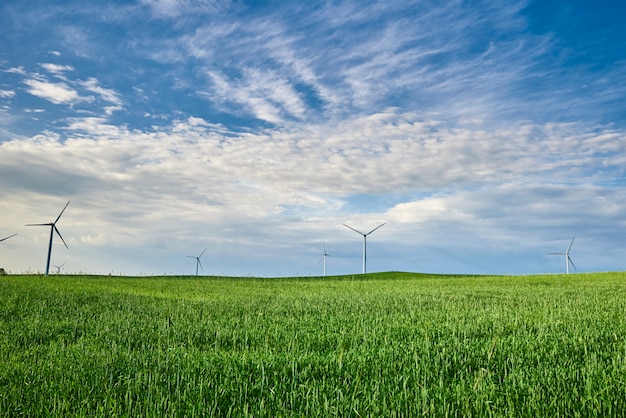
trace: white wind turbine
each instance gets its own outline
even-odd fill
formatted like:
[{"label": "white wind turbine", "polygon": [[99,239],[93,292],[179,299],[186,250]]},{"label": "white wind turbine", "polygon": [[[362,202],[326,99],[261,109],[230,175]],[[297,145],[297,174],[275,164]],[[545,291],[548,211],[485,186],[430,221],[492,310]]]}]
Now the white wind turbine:
[{"label": "white wind turbine", "polygon": [[573,237],[568,247],[565,252],[556,252],[548,253],[546,254],[557,255],[564,255],[565,257],[566,270],[566,274],[569,274],[569,264],[571,263],[575,270],[576,268],[574,264],[569,255],[570,253],[571,248],[573,244],[575,237]]},{"label": "white wind turbine", "polygon": [[323,260],[323,275],[326,276],[326,258],[330,256],[327,252],[325,246],[324,242],[323,244],[323,258],[318,261],[318,263]]},{"label": "white wind turbine", "polygon": [[200,267],[203,271],[202,265],[200,259],[201,256],[203,255],[207,248],[205,248],[200,254],[199,256],[186,256],[189,258],[195,258],[197,262],[196,263],[196,276],[198,276],[198,267]]},{"label": "white wind turbine", "polygon": [[363,245],[363,274],[367,273],[366,272],[366,260],[367,236],[373,233],[373,232],[381,227],[387,223],[383,221],[383,223],[370,231],[366,233],[361,232],[350,226],[346,224],[342,224],[352,230],[363,236],[364,240]]}]

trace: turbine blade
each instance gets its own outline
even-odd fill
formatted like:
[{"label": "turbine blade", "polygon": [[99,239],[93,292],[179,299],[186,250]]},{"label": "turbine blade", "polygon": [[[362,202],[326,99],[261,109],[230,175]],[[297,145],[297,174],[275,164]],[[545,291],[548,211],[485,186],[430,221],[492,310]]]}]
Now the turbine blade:
[{"label": "turbine blade", "polygon": [[203,270],[203,267],[201,262],[199,258],[197,259],[198,265],[199,265],[201,270]]},{"label": "turbine blade", "polygon": [[578,270],[577,269],[570,257],[568,255],[568,260],[574,268],[574,269]]},{"label": "turbine blade", "polygon": [[208,247],[204,249],[198,257],[199,258],[204,254]]},{"label": "turbine blade", "polygon": [[1,242],[17,235],[18,234],[15,234],[11,235],[2,239],[0,239],[0,243]]},{"label": "turbine blade", "polygon": [[64,212],[68,205],[69,205],[70,201],[69,200],[59,215],[54,222],[54,224],[56,224]]},{"label": "turbine blade", "polygon": [[27,224],[24,226],[50,226],[54,224],[51,223],[41,223],[37,224]]},{"label": "turbine blade", "polygon": [[198,257],[192,256],[187,256],[185,257],[192,258],[196,259]]},{"label": "turbine blade", "polygon": [[380,228],[387,223],[385,222],[383,223],[372,230],[366,234],[364,235],[368,235],[372,233],[376,230]]},{"label": "turbine blade", "polygon": [[574,237],[571,242],[569,246],[568,247],[567,252],[569,253],[570,250],[573,244],[575,237]]},{"label": "turbine blade", "polygon": [[360,231],[356,230],[356,229],[351,227],[351,226],[344,224],[343,225],[352,230],[360,234],[361,235],[365,236],[367,234],[365,234]]},{"label": "turbine blade", "polygon": [[559,252],[550,252],[545,254],[556,255],[563,255],[567,253]]},{"label": "turbine blade", "polygon": [[54,224],[52,226],[53,228],[61,239],[64,244],[65,245],[68,250],[69,248],[61,235],[59,231]]}]

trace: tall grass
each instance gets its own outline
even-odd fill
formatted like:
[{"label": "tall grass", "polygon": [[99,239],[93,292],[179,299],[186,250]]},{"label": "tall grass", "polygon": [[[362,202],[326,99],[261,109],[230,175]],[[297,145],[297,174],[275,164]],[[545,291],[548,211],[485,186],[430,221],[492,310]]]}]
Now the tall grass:
[{"label": "tall grass", "polygon": [[256,416],[621,416],[626,409],[626,273],[580,274],[567,276],[463,277],[389,273],[361,276],[318,279],[147,278],[9,276],[0,278],[0,416]]}]

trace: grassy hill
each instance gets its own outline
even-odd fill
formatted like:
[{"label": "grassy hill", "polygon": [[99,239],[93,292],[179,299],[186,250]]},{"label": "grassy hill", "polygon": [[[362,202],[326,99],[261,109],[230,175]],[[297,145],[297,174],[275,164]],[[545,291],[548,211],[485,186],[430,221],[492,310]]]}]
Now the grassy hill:
[{"label": "grassy hill", "polygon": [[336,277],[264,279],[210,277],[0,276],[0,416],[343,416],[619,416],[626,408],[626,273],[525,276],[485,276],[437,275],[395,272]]}]

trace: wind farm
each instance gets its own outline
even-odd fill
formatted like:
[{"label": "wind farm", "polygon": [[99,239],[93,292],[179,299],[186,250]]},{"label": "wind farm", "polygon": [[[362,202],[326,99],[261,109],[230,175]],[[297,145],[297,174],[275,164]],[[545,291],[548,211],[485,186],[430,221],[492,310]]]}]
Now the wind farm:
[{"label": "wind farm", "polygon": [[[55,267],[57,276],[61,273],[61,269],[67,263],[63,263],[59,265],[51,265],[52,253],[52,247],[55,233],[57,235],[65,247],[69,248],[58,228],[57,224],[65,213],[71,201],[67,202],[53,222],[30,224],[24,224],[28,227],[37,226],[45,226],[50,228],[50,232],[48,240],[48,251],[46,261],[45,275],[48,276],[50,272],[50,266]],[[382,222],[373,228],[365,232],[346,223],[340,225],[351,230],[363,237],[362,256],[362,267],[361,274],[365,275],[368,274],[367,238],[375,232],[387,224],[387,222]],[[570,268],[578,270],[572,259],[571,252],[576,237],[573,237],[564,252],[548,252],[543,254],[554,255],[559,255],[564,257],[565,265],[565,274],[569,275],[571,272]],[[321,241],[322,254],[317,263],[322,263],[322,273],[321,277],[327,277],[327,259],[332,255],[327,252],[327,242]],[[201,270],[205,271],[201,259],[209,247],[205,247],[197,256],[186,255],[187,258],[191,258],[195,260],[195,276],[198,277]],[[344,263],[351,257],[343,250],[337,260]],[[19,234],[16,233],[0,238],[0,242],[3,242],[18,235]],[[402,270],[394,269],[393,266],[389,266],[386,271],[406,271]],[[169,275],[180,275],[180,272],[163,273]],[[392,241],[387,238],[383,241],[388,245]],[[313,277],[317,275],[309,273],[308,276]],[[8,270],[3,267],[3,271],[5,274]],[[249,277],[254,277],[254,275],[246,275]],[[350,272],[342,274],[352,274]]]},{"label": "wind farm", "polygon": [[[68,201],[53,222],[30,224],[24,225],[29,227],[36,226],[45,226],[50,228],[50,233],[48,241],[48,251],[46,261],[45,276],[49,275],[51,266],[55,268],[58,275],[61,269],[65,264],[57,265],[51,265],[52,253],[52,247],[55,233],[57,235],[65,247],[69,249],[67,244],[60,232],[57,224],[64,214],[71,201]],[[388,223],[382,222],[372,229],[365,232],[348,224],[344,223],[342,225],[363,237],[362,253],[362,265],[361,274],[368,274],[367,238]],[[578,270],[571,257],[571,250],[576,239],[574,236],[564,252],[549,252],[544,254],[553,255],[563,255],[566,266],[565,273],[570,275],[571,269]],[[327,277],[327,259],[331,256],[328,252],[326,242],[322,242],[322,256],[318,259],[317,263],[322,263],[322,277]],[[201,258],[206,252],[209,247],[205,247],[199,255],[195,256],[187,255],[186,258],[191,258],[195,260],[195,277],[199,276],[201,270],[204,271],[204,267],[202,263]],[[345,264],[348,258],[346,251],[344,249],[341,254],[337,259]],[[18,235],[17,233],[0,238],[0,242],[3,242]],[[179,272],[174,271],[166,274],[173,275],[179,275]],[[387,271],[395,271],[392,265],[388,266]],[[384,240],[388,244],[391,242],[388,238]],[[309,273],[309,277],[316,275]]]},{"label": "wind farm", "polygon": [[265,1],[167,0],[89,1],[72,0],[6,1],[0,4],[0,417],[490,417],[621,417],[626,415],[626,17],[626,1],[419,1],[359,0]]},{"label": "wind farm", "polygon": [[[623,343],[612,336],[626,334],[626,321],[619,315],[607,321],[607,313],[626,309],[626,302],[618,295],[626,290],[626,273],[569,273],[574,236],[564,252],[548,253],[566,257],[566,274],[506,276],[452,274],[444,275],[399,271],[367,272],[367,238],[388,223],[384,221],[366,232],[341,224],[363,237],[362,274],[327,275],[327,258],[331,256],[326,241],[321,241],[323,275],[291,277],[236,277],[199,274],[207,246],[195,257],[195,275],[129,276],[62,274],[63,264],[53,266],[57,272],[46,281],[33,274],[0,276],[0,285],[10,290],[0,293],[0,306],[12,306],[5,340],[12,346],[19,346],[31,330],[27,324],[36,322],[42,335],[30,337],[46,365],[44,382],[63,375],[63,384],[52,389],[39,381],[22,386],[24,367],[30,360],[22,355],[6,356],[0,344],[0,369],[9,370],[14,378],[6,379],[6,395],[0,398],[0,410],[13,408],[26,397],[30,399],[25,411],[34,417],[50,406],[39,400],[43,394],[67,399],[46,414],[60,417],[71,412],[89,416],[101,406],[73,400],[95,393],[109,401],[117,411],[133,411],[140,415],[168,416],[170,409],[144,400],[159,395],[183,415],[199,409],[219,416],[227,406],[236,415],[281,415],[281,411],[296,415],[331,414],[350,415],[356,410],[362,416],[412,408],[417,402],[421,414],[444,414],[443,404],[477,415],[494,405],[512,407],[507,394],[523,392],[525,401],[514,406],[520,415],[559,415],[565,411],[592,412],[576,395],[568,396],[572,387],[582,392],[590,382],[579,382],[580,369],[591,370],[584,356],[574,356],[565,368],[560,358],[553,356],[555,340],[565,348],[601,336],[604,342],[584,349],[597,359],[611,359],[623,354]],[[601,388],[593,410],[609,414],[611,406],[623,398],[622,371],[613,361],[598,360],[591,369],[593,387]],[[364,380],[349,402],[333,395],[348,379],[356,381],[364,376],[376,376]],[[50,226],[48,261],[54,233],[65,243],[56,225],[69,206],[69,200],[53,222],[25,226]],[[410,389],[402,396],[394,396],[399,382],[409,387],[428,387],[432,403]],[[197,387],[216,387],[218,405],[208,403]],[[566,381],[568,389],[546,408],[545,397]],[[416,359],[425,359],[417,376],[407,378],[403,371],[414,367]],[[520,387],[504,377],[517,373],[528,386]],[[348,252],[336,253],[332,243],[333,260],[352,259]],[[43,316],[27,306],[51,306]],[[549,338],[535,333],[541,327],[552,329]],[[430,335],[437,335],[438,350],[430,349]],[[125,364],[114,364],[102,358],[124,358]],[[106,382],[96,388],[82,383],[86,381]],[[313,396],[305,387],[318,387],[319,395]],[[157,360],[162,356],[170,356],[163,368]],[[141,381],[141,394],[129,395]],[[190,383],[186,387],[170,384],[178,380]],[[467,361],[481,366],[468,370]],[[546,318],[545,306],[555,307]],[[527,393],[542,392],[530,400]],[[518,327],[521,317],[528,326]],[[76,325],[62,328],[63,321]],[[256,389],[240,392],[247,385]],[[464,361],[453,362],[454,355]]]}]

